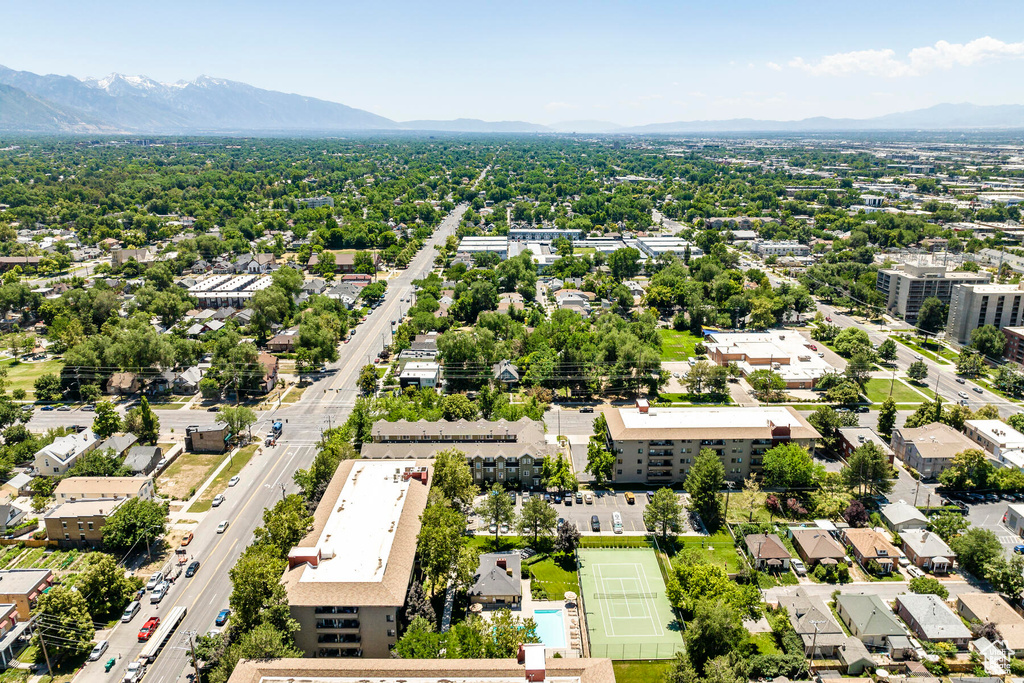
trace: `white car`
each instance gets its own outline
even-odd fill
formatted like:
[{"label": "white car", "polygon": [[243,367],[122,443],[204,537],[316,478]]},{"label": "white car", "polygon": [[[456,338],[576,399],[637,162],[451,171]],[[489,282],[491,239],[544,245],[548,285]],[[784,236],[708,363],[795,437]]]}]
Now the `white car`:
[{"label": "white car", "polygon": [[967,399],[968,397],[968,395],[963,391],[959,391],[958,394],[959,397],[963,399]]},{"label": "white car", "polygon": [[163,573],[159,571],[152,575],[149,581],[146,585],[146,590],[153,590],[163,581],[164,577]]},{"label": "white car", "polygon": [[240,481],[240,477],[236,475],[232,477],[229,481],[229,487],[233,487],[239,483]]},{"label": "white car", "polygon": [[123,679],[123,683],[135,683],[140,680],[143,673],[143,663],[140,661],[134,661],[129,664]]},{"label": "white car", "polygon": [[791,565],[798,576],[803,576],[807,574],[807,569],[805,565],[801,560],[797,559],[791,559]]},{"label": "white car", "polygon": [[99,640],[97,643],[89,654],[88,661],[97,661],[107,649],[109,644],[107,640]]},{"label": "white car", "polygon": [[225,500],[224,494],[217,494],[212,501],[212,507],[219,507]]},{"label": "white car", "polygon": [[220,523],[217,528],[216,533],[223,534],[229,526],[229,522],[226,520]]},{"label": "white car", "polygon": [[170,584],[166,582],[162,582],[151,592],[150,599],[151,604],[157,604],[165,597]]}]

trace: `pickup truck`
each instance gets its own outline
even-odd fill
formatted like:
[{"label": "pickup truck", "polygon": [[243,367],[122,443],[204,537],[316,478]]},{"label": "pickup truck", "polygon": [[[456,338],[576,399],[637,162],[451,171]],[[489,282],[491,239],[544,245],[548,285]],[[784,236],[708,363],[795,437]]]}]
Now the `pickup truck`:
[{"label": "pickup truck", "polygon": [[143,625],[138,634],[138,639],[141,643],[149,640],[156,630],[160,622],[160,617],[151,617]]}]

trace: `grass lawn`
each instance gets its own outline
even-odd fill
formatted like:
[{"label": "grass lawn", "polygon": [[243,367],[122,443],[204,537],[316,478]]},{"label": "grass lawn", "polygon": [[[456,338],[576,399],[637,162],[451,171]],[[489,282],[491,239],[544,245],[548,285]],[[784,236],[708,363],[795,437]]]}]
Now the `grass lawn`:
[{"label": "grass lawn", "polygon": [[773,633],[763,633],[751,634],[750,640],[758,649],[759,654],[766,655],[770,655],[781,654],[774,637]]},{"label": "grass lawn", "polygon": [[297,403],[310,385],[305,385],[301,386],[297,385],[293,385],[281,400],[282,404],[290,404]]},{"label": "grass lawn", "polygon": [[29,400],[34,400],[34,381],[44,374],[51,373],[59,374],[64,363],[60,360],[51,360],[31,363],[12,360],[8,360],[1,362],[0,366],[7,368],[9,385],[9,390],[24,389]]},{"label": "grass lawn", "polygon": [[163,410],[177,410],[183,408],[192,398],[188,396],[169,396],[156,400],[151,400],[150,403],[151,408]]},{"label": "grass lawn", "polygon": [[530,560],[541,556],[541,560],[528,562],[529,567],[535,577],[534,585],[542,588],[550,600],[561,600],[566,592],[571,591],[578,594],[580,590],[578,576],[572,558],[563,556],[537,555]]},{"label": "grass lawn", "polygon": [[656,683],[662,680],[666,672],[670,670],[673,665],[673,660],[657,660],[653,661],[613,661],[613,668],[616,683]]},{"label": "grass lawn", "polygon": [[941,357],[943,351],[935,349],[935,346],[930,345],[926,347],[919,341],[913,341],[901,338],[894,335],[891,337],[896,341],[916,351],[922,356],[940,363],[947,363],[950,361],[945,358]]},{"label": "grass lawn", "polygon": [[725,530],[714,535],[707,537],[677,537],[677,544],[687,549],[696,549],[707,553],[711,563],[721,567],[731,574],[740,572],[741,561],[731,537]]},{"label": "grass lawn", "polygon": [[159,478],[157,484],[162,494],[173,499],[186,500],[190,497],[189,492],[200,485],[208,477],[210,472],[219,465],[227,454],[183,452],[167,468]]},{"label": "grass lawn", "polygon": [[694,348],[701,339],[687,331],[678,331],[667,329],[660,329],[659,333],[661,337],[662,345],[662,361],[685,361],[690,357],[695,355]]},{"label": "grass lawn", "polygon": [[873,378],[867,382],[866,393],[868,399],[874,403],[883,403],[890,394],[890,386],[892,389],[892,398],[898,403],[918,403],[923,402],[924,398],[912,388],[898,379],[894,381],[890,379]]},{"label": "grass lawn", "polygon": [[199,499],[189,508],[189,512],[202,512],[210,509],[214,497],[226,489],[228,481],[234,476],[239,474],[252,457],[259,444],[252,444],[238,450],[230,459],[230,464],[222,469],[211,483],[203,492]]}]

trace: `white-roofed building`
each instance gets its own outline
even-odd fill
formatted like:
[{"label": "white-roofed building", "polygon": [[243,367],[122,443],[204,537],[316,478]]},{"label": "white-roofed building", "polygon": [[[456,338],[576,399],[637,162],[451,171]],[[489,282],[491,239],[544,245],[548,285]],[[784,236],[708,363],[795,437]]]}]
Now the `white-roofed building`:
[{"label": "white-roofed building", "polygon": [[820,378],[837,370],[811,349],[805,339],[799,333],[783,330],[771,330],[764,332],[715,332],[706,336],[705,342],[709,358],[718,365],[726,366],[735,363],[745,377],[757,370],[768,369],[780,374],[789,389],[812,389]]},{"label": "white-roofed building", "polygon": [[995,419],[991,420],[968,420],[964,422],[964,432],[966,436],[980,445],[986,451],[997,458],[1005,451],[1024,449],[1024,435],[1001,420]]}]

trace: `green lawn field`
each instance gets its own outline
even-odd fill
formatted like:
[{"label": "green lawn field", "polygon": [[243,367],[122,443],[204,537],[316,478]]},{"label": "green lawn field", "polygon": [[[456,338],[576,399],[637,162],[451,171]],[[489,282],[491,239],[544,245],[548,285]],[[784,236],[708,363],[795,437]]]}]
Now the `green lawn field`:
[{"label": "green lawn field", "polygon": [[694,348],[701,339],[687,331],[678,331],[666,329],[661,329],[659,332],[662,342],[662,361],[685,361],[690,357],[695,356]]}]

